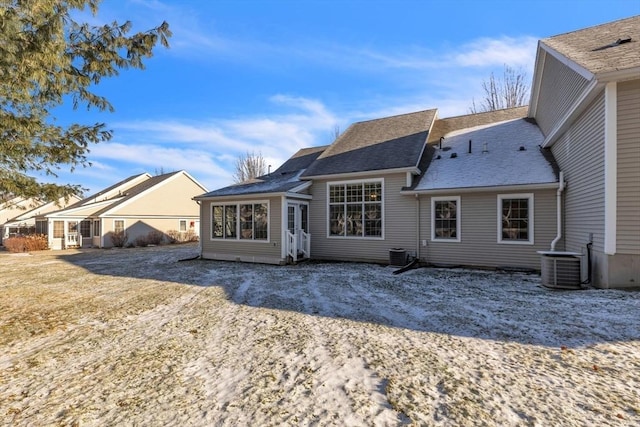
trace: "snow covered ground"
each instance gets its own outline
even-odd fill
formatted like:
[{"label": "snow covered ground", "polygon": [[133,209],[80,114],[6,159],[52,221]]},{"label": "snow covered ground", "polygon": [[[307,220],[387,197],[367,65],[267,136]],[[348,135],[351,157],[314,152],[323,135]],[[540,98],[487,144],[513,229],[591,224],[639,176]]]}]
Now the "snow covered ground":
[{"label": "snow covered ground", "polygon": [[422,268],[393,276],[393,268],[366,264],[312,263],[281,267],[197,260],[177,262],[198,253],[193,245],[135,249],[45,252],[22,256],[0,253],[0,425],[38,426],[45,425],[241,425],[458,426],[462,425],[617,426],[640,425],[640,292],[608,290],[552,291],[541,287],[538,275]]}]

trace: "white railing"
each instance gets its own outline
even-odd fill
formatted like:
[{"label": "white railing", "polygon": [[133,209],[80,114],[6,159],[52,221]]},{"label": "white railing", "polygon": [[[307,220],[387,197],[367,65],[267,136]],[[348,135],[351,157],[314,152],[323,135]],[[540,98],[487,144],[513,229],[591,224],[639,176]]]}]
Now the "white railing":
[{"label": "white railing", "polygon": [[304,232],[300,229],[299,234],[293,234],[289,231],[286,232],[286,251],[287,255],[291,257],[293,262],[295,262],[300,258],[299,255],[301,253],[303,258],[310,258],[310,234]]},{"label": "white railing", "polygon": [[292,232],[287,231],[286,234],[286,251],[288,256],[291,256],[294,263],[297,259],[297,240],[296,235],[291,233]]},{"label": "white railing", "polygon": [[78,241],[78,233],[67,233],[65,236],[65,247],[72,247],[79,246]]},{"label": "white railing", "polygon": [[305,258],[310,258],[310,241],[311,235],[303,231],[300,231],[300,242],[301,250]]}]

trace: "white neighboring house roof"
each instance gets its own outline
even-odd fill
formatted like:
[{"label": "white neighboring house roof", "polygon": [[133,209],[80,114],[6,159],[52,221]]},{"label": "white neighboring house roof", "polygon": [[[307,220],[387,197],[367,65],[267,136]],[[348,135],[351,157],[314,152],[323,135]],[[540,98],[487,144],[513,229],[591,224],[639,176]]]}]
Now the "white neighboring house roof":
[{"label": "white neighboring house roof", "polygon": [[55,201],[51,201],[24,212],[11,219],[4,224],[5,227],[9,227],[30,226],[35,224],[36,217],[41,216],[74,203],[78,202],[83,199],[76,195],[72,195],[66,203],[63,197]]},{"label": "white neighboring house roof", "polygon": [[[550,155],[546,155],[540,146],[544,138],[537,125],[525,119],[517,119],[454,131],[445,135],[441,150],[436,144],[432,159],[420,181],[410,192],[428,192],[449,189],[453,191],[463,189],[481,189],[495,187],[513,186],[554,185],[558,182],[556,168]],[[469,140],[473,149],[469,152]]]}]

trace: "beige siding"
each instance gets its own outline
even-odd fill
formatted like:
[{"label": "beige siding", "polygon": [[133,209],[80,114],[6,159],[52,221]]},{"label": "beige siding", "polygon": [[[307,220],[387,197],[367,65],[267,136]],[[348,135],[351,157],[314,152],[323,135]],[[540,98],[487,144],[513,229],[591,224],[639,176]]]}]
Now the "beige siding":
[{"label": "beige siding", "polygon": [[323,259],[347,261],[389,262],[389,249],[398,247],[403,248],[411,252],[415,252],[416,242],[416,203],[414,197],[400,194],[401,189],[406,183],[406,175],[402,173],[384,176],[373,176],[363,177],[356,180],[376,179],[383,178],[384,182],[383,209],[384,239],[328,237],[327,232],[328,221],[327,214],[327,183],[335,180],[315,180],[312,189],[313,199],[310,206],[311,257],[315,259]]},{"label": "beige siding", "polygon": [[542,80],[540,85],[539,104],[537,109],[536,120],[543,134],[547,135],[570,108],[578,98],[588,84],[588,80],[578,74],[563,64],[552,56],[547,54],[545,60]]},{"label": "beige siding", "polygon": [[173,178],[153,188],[148,192],[138,196],[139,198],[121,207],[115,207],[113,215],[139,215],[140,213],[158,215],[158,216],[169,215],[174,217],[181,216],[190,216],[197,217],[199,210],[197,203],[192,198],[203,193],[203,189],[185,175],[179,174]]},{"label": "beige siding", "polygon": [[552,152],[564,175],[567,185],[564,195],[564,233],[566,250],[581,252],[588,241],[589,234],[593,233],[594,250],[603,251],[604,239],[604,93],[601,93],[584,112],[552,147]]},{"label": "beige siding", "polygon": [[244,203],[268,201],[269,205],[269,241],[250,241],[215,239],[211,239],[211,204],[237,202],[237,200],[229,199],[212,202],[206,201],[201,201],[201,221],[202,233],[201,237],[202,251],[202,257],[210,259],[237,260],[251,262],[279,263],[283,261],[282,252],[282,206],[281,197],[272,197],[267,199],[258,195],[255,199],[246,199],[238,203]]},{"label": "beige siding", "polygon": [[618,110],[617,155],[618,159],[617,180],[617,253],[640,255],[640,79],[618,84]]},{"label": "beige siding", "polygon": [[[159,232],[163,234],[166,242],[168,238],[167,232],[172,230],[176,232],[179,228],[179,218],[164,218],[141,216],[131,217],[115,216],[103,217],[101,220],[101,233],[103,240],[102,248],[112,247],[111,234],[114,230],[114,220],[123,220],[125,225],[125,230],[127,237],[127,244],[136,244],[136,239],[145,237],[151,232]],[[180,218],[187,220],[187,228],[193,220],[195,227],[195,222],[199,220],[197,216],[190,218]]]},{"label": "beige siding", "polygon": [[[488,267],[502,267],[540,269],[540,256],[536,251],[549,249],[551,243],[556,236],[556,190],[539,190],[535,191],[481,192],[444,194],[439,196],[460,197],[460,242],[439,242],[431,240],[431,197],[424,195],[420,196],[420,258],[431,264]],[[498,194],[532,193],[534,209],[534,235],[533,244],[520,244],[498,243]]]}]

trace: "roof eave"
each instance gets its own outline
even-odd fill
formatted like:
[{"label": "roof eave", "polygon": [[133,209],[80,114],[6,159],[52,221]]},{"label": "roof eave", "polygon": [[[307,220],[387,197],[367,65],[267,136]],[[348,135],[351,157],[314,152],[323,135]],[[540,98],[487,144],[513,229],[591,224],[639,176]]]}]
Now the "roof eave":
[{"label": "roof eave", "polygon": [[640,66],[625,69],[612,71],[604,73],[600,73],[596,74],[596,79],[601,82],[606,83],[613,82],[617,82],[629,80],[634,80],[640,78]]},{"label": "roof eave", "polygon": [[419,168],[415,166],[410,166],[412,167],[408,167],[389,169],[380,169],[376,170],[342,173],[322,175],[304,176],[306,177],[301,177],[306,180],[311,180],[315,179],[319,180],[326,179],[348,179],[361,177],[365,176],[376,175],[385,175],[399,173],[406,173],[408,172],[418,176],[421,173]]},{"label": "roof eave", "polygon": [[426,195],[449,194],[468,193],[491,192],[506,192],[536,190],[542,190],[557,189],[559,186],[559,182],[552,182],[548,183],[522,184],[491,186],[465,187],[439,188],[437,189],[424,189],[402,190],[400,194],[409,195]]}]

